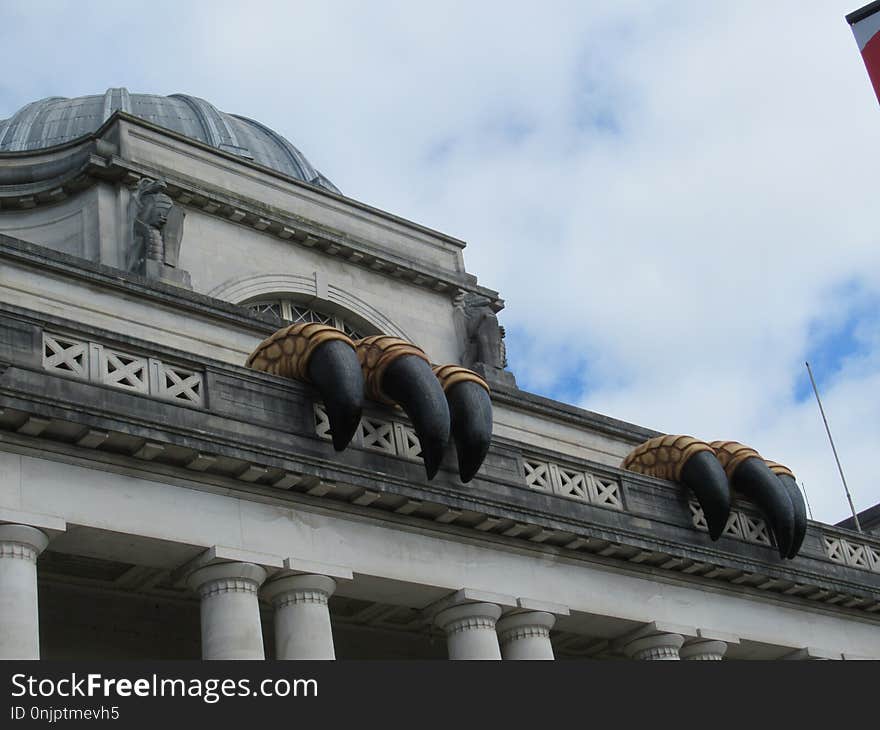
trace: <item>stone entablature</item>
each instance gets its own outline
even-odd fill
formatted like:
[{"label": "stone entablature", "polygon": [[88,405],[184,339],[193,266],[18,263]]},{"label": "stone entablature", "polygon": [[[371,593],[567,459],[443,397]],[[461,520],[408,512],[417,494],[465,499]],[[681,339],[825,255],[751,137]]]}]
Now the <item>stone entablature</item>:
[{"label": "stone entablature", "polygon": [[872,613],[880,611],[880,580],[857,566],[830,561],[822,542],[835,529],[811,524],[801,557],[782,565],[767,545],[727,540],[712,543],[689,523],[686,494],[667,482],[547,453],[537,455],[547,463],[564,463],[578,471],[617,480],[626,509],[609,509],[526,486],[524,460],[535,458],[528,446],[498,438],[472,487],[458,484],[451,462],[430,484],[412,454],[391,453],[379,440],[338,456],[315,432],[315,393],[308,387],[202,358],[184,358],[181,353],[107,334],[100,346],[119,352],[142,352],[149,347],[158,362],[176,361],[189,371],[203,373],[206,401],[205,409],[182,407],[173,401],[145,399],[142,393],[43,369],[45,332],[83,343],[97,340],[96,333],[78,332],[76,325],[55,320],[51,330],[42,330],[43,315],[20,312],[3,320],[0,360],[8,363],[0,381],[0,424],[12,442],[38,438],[44,451],[72,449],[96,461],[124,458],[147,468],[177,469],[209,479],[230,480],[264,490],[282,489],[306,499],[319,499],[339,510],[366,509],[379,520],[391,515],[432,523],[436,527],[471,531],[473,535],[512,540],[535,549],[587,555],[619,565],[666,571]]}]

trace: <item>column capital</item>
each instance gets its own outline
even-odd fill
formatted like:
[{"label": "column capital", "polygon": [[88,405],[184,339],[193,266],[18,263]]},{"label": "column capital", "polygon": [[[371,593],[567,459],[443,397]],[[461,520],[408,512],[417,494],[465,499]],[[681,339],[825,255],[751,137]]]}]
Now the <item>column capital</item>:
[{"label": "column capital", "polygon": [[681,660],[702,660],[717,661],[722,660],[727,650],[728,646],[726,642],[720,640],[700,639],[687,641],[679,650],[679,656]]},{"label": "column capital", "polygon": [[471,629],[495,629],[496,622],[501,615],[502,609],[497,604],[489,603],[466,603],[447,608],[439,612],[434,619],[436,625],[449,634]]},{"label": "column capital", "polygon": [[40,530],[27,525],[15,524],[0,524],[0,558],[15,558],[27,560],[34,562],[47,546],[49,542],[48,536]]},{"label": "column capital", "polygon": [[310,574],[302,574],[298,575],[289,575],[269,581],[262,589],[263,598],[273,604],[276,608],[293,603],[317,603],[326,605],[331,595],[335,592],[338,583],[332,578],[324,575]]},{"label": "column capital", "polygon": [[446,634],[448,655],[451,660],[498,660],[502,658],[495,627],[503,609],[498,604],[486,602],[471,602],[452,605],[436,613],[433,620]]},{"label": "column capital", "polygon": [[267,574],[265,569],[252,563],[238,562],[229,562],[209,565],[197,569],[187,576],[187,584],[191,589],[195,590],[204,598],[223,593],[251,593],[256,594],[261,584],[265,581]]},{"label": "column capital", "polygon": [[548,612],[540,611],[529,611],[506,615],[497,622],[496,627],[499,637],[499,641],[502,646],[512,641],[528,638],[549,638],[549,634],[556,621],[556,616]]},{"label": "column capital", "polygon": [[637,638],[625,644],[622,648],[623,652],[630,658],[638,660],[679,660],[679,650],[684,642],[684,638],[681,634],[669,633],[658,633]]}]

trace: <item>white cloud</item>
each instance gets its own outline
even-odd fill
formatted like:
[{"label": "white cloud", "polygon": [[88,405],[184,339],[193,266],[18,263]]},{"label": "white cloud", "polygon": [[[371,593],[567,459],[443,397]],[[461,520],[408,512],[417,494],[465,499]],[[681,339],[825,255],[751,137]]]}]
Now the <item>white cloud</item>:
[{"label": "white cloud", "polygon": [[[0,117],[39,95],[96,93],[113,84],[156,93],[188,92],[270,124],[295,142],[346,194],[466,239],[468,267],[509,301],[502,319],[526,346],[513,356],[521,383],[546,390],[557,386],[550,363],[571,380],[584,363],[583,406],[660,429],[741,440],[792,466],[807,485],[816,518],[836,522],[848,513],[814,402],[794,398],[805,357],[828,324],[845,321],[856,300],[846,294],[849,282],[868,294],[880,292],[880,224],[876,212],[876,170],[880,147],[880,113],[844,16],[852,2],[608,2],[597,3],[481,4],[270,3],[102,4],[69,3],[54,16],[24,4],[6,3],[0,39],[8,65],[28,58],[24,73],[6,74],[0,92]],[[880,314],[865,315],[861,352],[824,379],[824,399],[858,508],[880,501],[872,467],[880,436]]]}]

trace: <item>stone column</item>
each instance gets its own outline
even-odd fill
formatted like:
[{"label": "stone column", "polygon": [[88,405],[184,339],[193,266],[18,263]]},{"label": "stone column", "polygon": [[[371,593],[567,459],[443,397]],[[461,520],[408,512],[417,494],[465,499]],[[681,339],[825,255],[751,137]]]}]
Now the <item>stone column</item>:
[{"label": "stone column", "polygon": [[264,650],[257,591],[266,577],[266,571],[258,565],[244,562],[230,562],[210,565],[195,570],[188,578],[187,582],[192,589],[197,590],[201,598],[201,631],[203,659],[264,659]]},{"label": "stone column", "polygon": [[264,598],[273,604],[275,611],[274,616],[276,659],[283,660],[307,659],[320,660],[335,660],[335,654],[328,603],[329,598],[336,589],[336,581],[324,575],[293,575],[270,581],[263,589]]},{"label": "stone column", "polygon": [[656,633],[634,639],[623,646],[623,651],[629,658],[639,660],[680,660],[679,651],[684,641],[683,635],[674,633]]},{"label": "stone column", "polygon": [[39,636],[39,619],[36,562],[38,555],[47,547],[49,539],[42,531],[29,526],[14,524],[2,524],[0,528],[0,659],[40,659]]},{"label": "stone column", "polygon": [[551,660],[555,659],[550,639],[550,631],[555,623],[556,618],[553,614],[542,611],[530,611],[508,615],[498,621],[496,628],[504,660]]},{"label": "stone column", "polygon": [[718,640],[701,639],[687,641],[679,650],[679,656],[681,660],[693,660],[716,661],[722,660],[727,650],[728,646],[726,642]]},{"label": "stone column", "polygon": [[501,607],[492,603],[468,603],[454,606],[439,612],[435,618],[436,623],[446,634],[449,660],[501,660],[501,654],[495,629],[496,623],[501,614]]}]

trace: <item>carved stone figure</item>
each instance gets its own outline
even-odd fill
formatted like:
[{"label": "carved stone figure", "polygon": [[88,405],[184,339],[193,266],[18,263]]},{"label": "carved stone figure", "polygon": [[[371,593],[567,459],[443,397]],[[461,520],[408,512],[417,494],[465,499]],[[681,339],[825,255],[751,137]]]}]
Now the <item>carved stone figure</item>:
[{"label": "carved stone figure", "polygon": [[473,367],[479,364],[492,368],[503,369],[507,366],[505,345],[503,339],[505,334],[491,306],[491,299],[475,293],[462,293],[456,299],[456,306],[460,311],[464,321],[465,339],[465,349],[462,355],[462,363],[467,367]]},{"label": "carved stone figure", "polygon": [[167,186],[164,181],[142,177],[132,195],[131,206],[132,235],[127,264],[128,269],[145,276],[162,279],[189,286],[189,275],[177,269],[183,231],[184,211],[166,194]]}]

